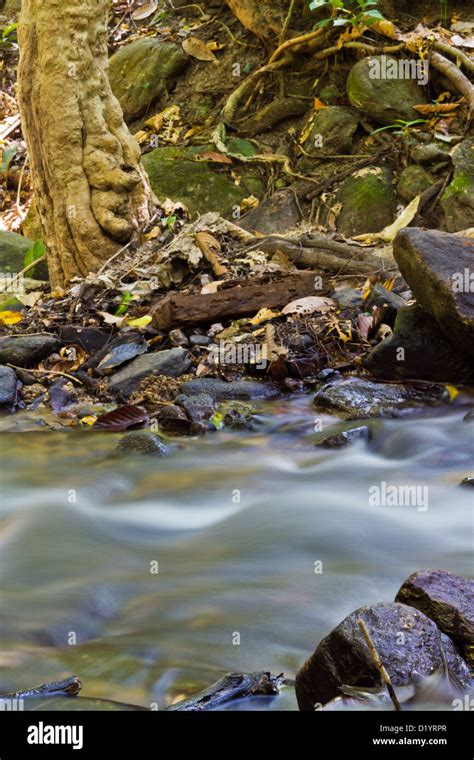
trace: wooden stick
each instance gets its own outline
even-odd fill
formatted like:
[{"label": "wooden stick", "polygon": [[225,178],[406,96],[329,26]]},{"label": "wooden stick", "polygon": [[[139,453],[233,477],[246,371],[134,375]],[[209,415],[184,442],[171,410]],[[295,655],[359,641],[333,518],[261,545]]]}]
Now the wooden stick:
[{"label": "wooden stick", "polygon": [[366,625],[362,619],[358,619],[357,623],[363,635],[369,649],[372,658],[380,674],[382,681],[386,686],[392,701],[397,711],[401,711],[401,707],[392,684],[390,677],[380,658]]},{"label": "wooden stick", "polygon": [[5,700],[18,700],[26,698],[35,697],[57,696],[60,695],[73,697],[78,694],[82,686],[80,679],[75,676],[70,676],[57,682],[48,682],[32,688],[4,694],[0,694],[0,701]]}]

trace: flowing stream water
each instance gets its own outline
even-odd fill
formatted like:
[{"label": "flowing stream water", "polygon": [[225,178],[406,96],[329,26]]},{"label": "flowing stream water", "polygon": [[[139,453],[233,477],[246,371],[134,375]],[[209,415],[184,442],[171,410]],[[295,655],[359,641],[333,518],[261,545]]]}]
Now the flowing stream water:
[{"label": "flowing stream water", "polygon": [[[462,422],[462,410],[432,417],[378,422],[373,441],[335,450],[315,447],[309,437],[315,420],[309,397],[270,403],[261,409],[265,424],[260,432],[222,432],[182,442],[177,454],[167,458],[144,456],[118,458],[113,454],[119,435],[103,433],[38,431],[0,433],[2,491],[0,533],[0,692],[13,691],[73,673],[82,678],[82,696],[163,709],[170,701],[189,696],[230,671],[271,670],[291,678],[316,645],[344,617],[358,607],[378,601],[392,601],[403,580],[416,569],[438,567],[464,575],[472,575],[472,490],[456,486],[465,475],[473,474],[474,450],[473,422]],[[427,502],[404,506],[372,505],[369,488],[382,484],[427,486]],[[265,701],[264,709],[297,709],[292,688],[275,699]]]}]

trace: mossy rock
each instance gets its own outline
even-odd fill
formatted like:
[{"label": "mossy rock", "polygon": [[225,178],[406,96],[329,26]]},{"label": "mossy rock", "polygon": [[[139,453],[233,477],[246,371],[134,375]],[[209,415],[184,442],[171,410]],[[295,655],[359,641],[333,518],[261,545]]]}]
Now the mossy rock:
[{"label": "mossy rock", "polygon": [[[0,274],[14,274],[20,272],[24,267],[24,259],[25,255],[35,241],[15,233],[6,231],[0,231]],[[46,262],[41,262],[35,267],[34,276],[36,279],[47,280],[49,276]],[[27,276],[32,277],[31,269]]]},{"label": "mossy rock", "polygon": [[153,191],[160,200],[167,198],[184,203],[193,217],[210,211],[217,212],[228,219],[234,214],[236,207],[240,207],[241,201],[250,195],[261,196],[264,190],[264,185],[256,170],[239,167],[238,172],[241,177],[240,185],[236,185],[227,168],[211,168],[211,163],[196,159],[197,154],[206,149],[212,150],[213,146],[204,148],[200,147],[183,148],[169,147],[158,148],[143,156],[143,165],[148,174]]},{"label": "mossy rock", "polygon": [[124,46],[113,55],[109,62],[109,78],[112,89],[119,101],[126,120],[131,120],[139,117],[151,106],[153,102],[167,91],[168,86],[172,81],[186,66],[189,59],[180,45],[170,42],[164,42],[154,38],[143,38]]},{"label": "mossy rock", "polygon": [[319,150],[334,154],[351,153],[353,139],[359,123],[359,115],[352,109],[342,106],[330,106],[317,111],[310,134],[304,144],[305,151],[316,157]]},{"label": "mossy rock", "polygon": [[397,186],[397,192],[400,198],[404,201],[409,202],[428,188],[436,181],[433,175],[422,167],[417,165],[412,165],[405,168],[401,174]]},{"label": "mossy rock", "polygon": [[[409,121],[420,118],[420,114],[413,109],[415,105],[426,103],[426,97],[423,89],[414,78],[404,78],[403,71],[397,69],[401,60],[387,56],[369,56],[359,61],[352,67],[347,80],[347,91],[351,104],[367,117],[383,125],[391,125],[398,119]],[[387,78],[397,74],[396,78]]]},{"label": "mossy rock", "polygon": [[455,169],[453,178],[442,196],[441,203],[445,218],[445,227],[450,232],[456,232],[474,226],[474,139],[465,139],[454,148],[451,155]]},{"label": "mossy rock", "polygon": [[385,167],[370,167],[356,172],[345,180],[337,195],[337,200],[343,205],[337,221],[337,230],[347,237],[372,232],[378,232],[394,221],[396,206],[396,196],[392,186],[390,173]]}]

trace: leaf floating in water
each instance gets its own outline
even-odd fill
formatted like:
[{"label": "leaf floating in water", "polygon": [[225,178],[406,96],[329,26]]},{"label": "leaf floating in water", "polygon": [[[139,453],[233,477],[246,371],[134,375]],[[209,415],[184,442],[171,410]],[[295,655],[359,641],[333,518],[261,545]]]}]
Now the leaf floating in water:
[{"label": "leaf floating in water", "polygon": [[114,432],[120,432],[144,422],[148,422],[148,413],[144,408],[132,404],[128,404],[120,407],[97,418],[93,428]]}]

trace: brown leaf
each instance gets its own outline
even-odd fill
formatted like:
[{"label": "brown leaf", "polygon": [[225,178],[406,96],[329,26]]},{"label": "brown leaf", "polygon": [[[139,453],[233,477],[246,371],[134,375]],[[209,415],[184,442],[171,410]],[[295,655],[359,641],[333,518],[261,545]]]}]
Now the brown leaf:
[{"label": "brown leaf", "polygon": [[131,18],[136,21],[145,19],[152,15],[157,9],[158,5],[158,0],[152,0],[151,2],[145,3],[137,7],[131,14]]},{"label": "brown leaf", "polygon": [[184,51],[189,55],[201,61],[217,61],[216,57],[212,51],[204,42],[195,36],[191,36],[183,41],[182,46]]},{"label": "brown leaf", "polygon": [[226,155],[221,153],[210,151],[205,151],[196,155],[200,158],[217,163],[233,164],[232,159]]},{"label": "brown leaf", "polygon": [[449,113],[455,110],[460,106],[460,101],[452,103],[424,104],[414,106],[414,109],[423,115],[429,115],[439,113]]},{"label": "brown leaf", "polygon": [[112,411],[98,417],[93,427],[95,429],[100,429],[105,431],[120,432],[144,422],[148,421],[148,415],[145,409],[136,405],[128,404],[119,407]]}]

